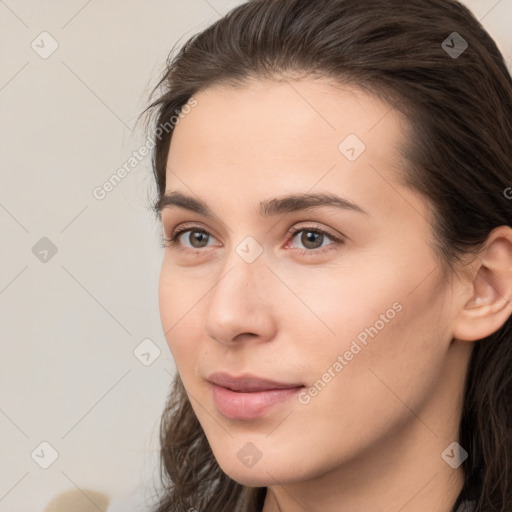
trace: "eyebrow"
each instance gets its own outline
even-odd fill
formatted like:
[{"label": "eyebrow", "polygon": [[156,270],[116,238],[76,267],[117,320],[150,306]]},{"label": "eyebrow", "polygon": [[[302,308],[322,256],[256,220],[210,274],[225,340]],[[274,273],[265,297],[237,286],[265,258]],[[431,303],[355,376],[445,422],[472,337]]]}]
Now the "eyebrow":
[{"label": "eyebrow", "polygon": [[[333,206],[345,210],[350,210],[365,214],[369,213],[356,204],[338,196],[330,193],[307,193],[305,194],[291,194],[260,202],[259,214],[263,217],[268,217],[315,208],[329,206]],[[173,191],[165,194],[158,200],[154,207],[155,212],[160,215],[163,209],[167,208],[176,207],[182,208],[199,214],[209,218],[215,217],[214,213],[203,201],[183,194],[177,191]]]}]

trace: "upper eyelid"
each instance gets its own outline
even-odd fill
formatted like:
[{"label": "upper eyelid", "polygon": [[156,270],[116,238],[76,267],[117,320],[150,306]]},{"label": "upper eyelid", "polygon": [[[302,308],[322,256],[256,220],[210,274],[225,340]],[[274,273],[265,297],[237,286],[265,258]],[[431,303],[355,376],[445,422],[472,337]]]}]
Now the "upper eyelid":
[{"label": "upper eyelid", "polygon": [[345,238],[345,236],[341,233],[338,235],[332,232],[332,229],[323,227],[317,224],[305,221],[293,225],[286,233],[289,234],[293,234],[298,231],[308,230],[313,231],[318,231],[328,235],[334,238]]},{"label": "upper eyelid", "polygon": [[[176,234],[177,236],[178,232],[180,236],[186,232],[191,231],[199,231],[207,233],[208,235],[212,235],[212,232],[208,229],[197,224],[193,224],[189,225],[186,223],[182,223],[177,227],[171,230],[170,234],[170,238],[171,238]],[[217,238],[214,234],[213,237]]]}]

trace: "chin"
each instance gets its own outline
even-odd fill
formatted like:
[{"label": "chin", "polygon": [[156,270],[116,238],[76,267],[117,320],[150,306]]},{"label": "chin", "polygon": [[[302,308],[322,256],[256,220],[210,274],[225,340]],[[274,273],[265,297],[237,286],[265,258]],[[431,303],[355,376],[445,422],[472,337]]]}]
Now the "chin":
[{"label": "chin", "polygon": [[219,465],[223,471],[233,480],[242,485],[252,487],[266,487],[274,485],[278,482],[281,484],[287,484],[303,480],[307,477],[306,473],[303,474],[295,462],[278,461],[273,458],[266,460],[264,456],[251,467],[245,467],[243,463],[236,457],[227,459],[225,456],[220,458],[216,458]]}]

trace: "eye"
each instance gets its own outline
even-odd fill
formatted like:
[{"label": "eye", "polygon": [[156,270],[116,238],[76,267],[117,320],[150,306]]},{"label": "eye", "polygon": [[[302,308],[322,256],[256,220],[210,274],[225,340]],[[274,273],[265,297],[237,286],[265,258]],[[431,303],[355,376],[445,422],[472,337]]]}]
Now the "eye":
[{"label": "eye", "polygon": [[[172,247],[181,246],[180,239],[182,239],[190,245],[184,244],[184,248],[194,250],[201,249],[208,246],[208,242],[211,236],[208,232],[196,226],[186,228],[184,227],[173,232],[170,238],[165,238],[164,242],[166,242]],[[182,236],[186,234],[187,232],[189,236]],[[162,243],[162,247],[166,246]]]},{"label": "eye", "polygon": [[[309,225],[311,226],[306,226],[294,227],[289,233],[292,242],[297,241],[306,249],[299,249],[298,252],[303,255],[312,255],[321,253],[332,248],[331,246],[337,246],[343,242],[343,239],[325,230]],[[331,243],[323,244],[330,239]]]},{"label": "eye", "polygon": [[[343,239],[336,235],[314,225],[302,225],[294,226],[287,234],[287,239],[291,238],[292,248],[301,255],[315,255],[337,247],[343,243]],[[169,247],[185,250],[197,251],[210,246],[219,244],[209,244],[209,242],[216,239],[209,232],[198,226],[185,226],[174,231],[170,238],[164,238],[163,242],[167,241]],[[297,242],[297,240],[305,249],[297,248],[293,242]],[[289,241],[285,247],[288,249]],[[331,243],[324,243],[329,241],[330,239]],[[162,247],[166,246],[162,243]]]}]

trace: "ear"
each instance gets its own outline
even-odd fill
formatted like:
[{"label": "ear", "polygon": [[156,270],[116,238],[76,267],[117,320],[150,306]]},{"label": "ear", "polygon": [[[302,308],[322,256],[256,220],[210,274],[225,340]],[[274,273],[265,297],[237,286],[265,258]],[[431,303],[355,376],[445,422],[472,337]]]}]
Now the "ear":
[{"label": "ear", "polygon": [[473,264],[473,270],[470,274],[467,291],[463,296],[463,306],[458,313],[452,326],[453,338],[464,341],[474,341],[482,339],[492,334],[501,328],[512,314],[512,229],[507,226],[500,226],[491,232]]}]

